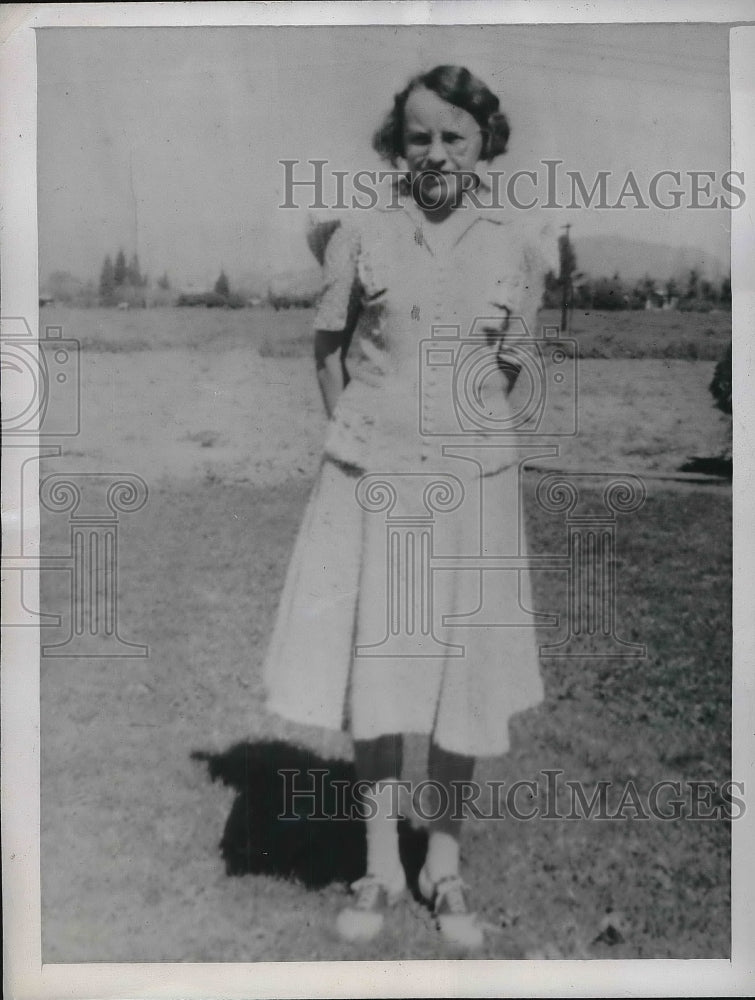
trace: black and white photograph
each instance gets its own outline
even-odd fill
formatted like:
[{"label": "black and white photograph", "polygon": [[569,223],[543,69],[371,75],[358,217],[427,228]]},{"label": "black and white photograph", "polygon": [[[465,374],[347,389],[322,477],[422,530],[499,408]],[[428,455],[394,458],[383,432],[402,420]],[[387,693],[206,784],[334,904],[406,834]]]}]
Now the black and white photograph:
[{"label": "black and white photograph", "polygon": [[[752,642],[746,598],[732,588],[735,563],[751,574],[751,428],[739,397],[746,392],[752,318],[753,192],[735,137],[754,77],[736,84],[748,22],[741,3],[674,19],[623,19],[627,4],[562,18],[561,4],[471,22],[462,5],[311,4],[296,24],[275,15],[292,4],[51,5],[24,28],[34,38],[30,81],[36,181],[17,205],[18,171],[6,173],[3,193],[3,722],[25,715],[39,789],[4,791],[6,923],[26,907],[10,860],[24,853],[38,925],[31,952],[40,968],[247,966],[247,995],[284,995],[253,977],[271,962],[303,965],[285,995],[326,995],[325,963],[433,963],[398,995],[547,995],[522,969],[629,970],[618,980],[574,980],[574,995],[619,995],[644,959],[691,962],[662,989],[743,996],[752,985],[752,924],[735,923],[751,876]],[[11,996],[35,996],[13,961]],[[11,262],[14,235],[25,225],[31,243]],[[152,995],[139,979],[108,996]],[[20,844],[21,822],[30,824],[33,857]]]}]

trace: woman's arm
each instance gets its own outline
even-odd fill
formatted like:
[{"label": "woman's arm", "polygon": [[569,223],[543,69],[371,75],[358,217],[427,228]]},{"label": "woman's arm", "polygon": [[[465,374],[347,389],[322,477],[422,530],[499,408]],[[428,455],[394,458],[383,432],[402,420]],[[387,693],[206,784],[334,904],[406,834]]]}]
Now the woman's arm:
[{"label": "woman's arm", "polygon": [[521,280],[518,284],[518,292],[509,303],[492,303],[504,312],[504,318],[499,333],[497,352],[497,362],[505,380],[505,391],[508,396],[513,390],[522,369],[531,359],[538,361],[542,358],[542,337],[538,325],[538,315],[541,308],[547,270],[557,270],[558,262],[555,237],[551,224],[541,225],[538,232],[523,241],[521,264]]},{"label": "woman's arm", "polygon": [[[505,304],[498,302],[491,302],[493,306],[503,314],[500,322],[486,328],[486,333],[489,338],[488,342],[496,346],[496,359],[498,367],[503,376],[504,382],[503,388],[506,396],[510,394],[518,378],[522,368],[522,361],[520,355],[521,348],[512,342],[510,334],[510,319],[513,311]],[[517,332],[521,333],[517,323]]]},{"label": "woman's arm", "polygon": [[[359,250],[359,241],[357,231],[339,224],[329,234],[324,248],[310,244],[318,259],[323,258],[325,277],[323,293],[315,319],[315,331],[314,352],[318,381],[327,414],[331,418],[339,396],[349,381],[345,361],[360,311],[360,288],[357,273],[357,261]],[[322,236],[322,228],[317,232]]]},{"label": "woman's arm", "polygon": [[350,337],[346,331],[335,331],[315,330],[314,350],[316,370],[324,405],[329,418],[331,417],[340,394],[348,383],[349,378],[345,363],[345,358]]}]

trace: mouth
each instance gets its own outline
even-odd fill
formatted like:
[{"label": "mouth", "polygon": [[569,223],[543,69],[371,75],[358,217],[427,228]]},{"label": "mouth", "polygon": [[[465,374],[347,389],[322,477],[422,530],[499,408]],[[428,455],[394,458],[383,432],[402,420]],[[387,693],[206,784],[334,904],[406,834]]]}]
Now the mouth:
[{"label": "mouth", "polygon": [[415,175],[415,180],[423,186],[443,186],[450,187],[449,181],[462,184],[467,189],[476,189],[480,183],[480,178],[476,173],[471,171],[450,169],[445,171],[432,168],[422,168]]},{"label": "mouth", "polygon": [[416,180],[421,184],[423,188],[442,187],[449,187],[455,175],[453,171],[427,170],[422,169],[417,175]]}]

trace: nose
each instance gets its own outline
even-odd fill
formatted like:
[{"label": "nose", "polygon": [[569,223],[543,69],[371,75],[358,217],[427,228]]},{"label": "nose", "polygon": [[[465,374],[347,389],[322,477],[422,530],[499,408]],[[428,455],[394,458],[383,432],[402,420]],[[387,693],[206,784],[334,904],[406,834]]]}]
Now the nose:
[{"label": "nose", "polygon": [[433,169],[442,169],[447,163],[448,156],[446,148],[439,134],[434,134],[431,145],[427,153],[427,166]]}]

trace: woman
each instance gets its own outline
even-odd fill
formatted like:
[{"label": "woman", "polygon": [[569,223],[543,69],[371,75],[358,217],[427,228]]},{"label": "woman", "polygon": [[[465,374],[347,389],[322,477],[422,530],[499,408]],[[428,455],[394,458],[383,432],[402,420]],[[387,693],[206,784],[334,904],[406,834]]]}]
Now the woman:
[{"label": "woman", "polygon": [[[519,505],[519,470],[506,397],[520,364],[512,331],[533,330],[545,273],[551,262],[510,212],[479,208],[467,191],[480,163],[504,153],[510,128],[495,96],[464,67],[441,66],[408,82],[374,138],[376,151],[406,171],[403,204],[367,212],[332,232],[325,253],[325,288],[315,321],[315,365],[330,422],[322,467],[294,550],[265,667],[269,709],[293,721],[339,729],[346,723],[354,741],[356,775],[371,794],[373,807],[365,811],[367,860],[365,876],[353,885],[353,901],[339,915],[336,928],[345,939],[369,939],[381,930],[386,909],[401,899],[407,883],[399,858],[393,782],[400,776],[403,732],[431,734],[428,776],[453,804],[454,783],[471,780],[476,756],[502,754],[508,747],[508,717],[543,700],[526,572],[454,567],[453,558],[525,553]],[[471,950],[482,945],[482,931],[467,903],[459,869],[460,815],[450,807],[430,823],[428,854],[418,882],[447,941]],[[427,565],[427,550],[447,558],[446,567],[417,580]],[[386,541],[391,530],[405,560],[393,561]]]}]

